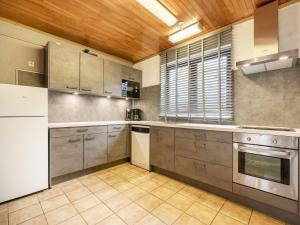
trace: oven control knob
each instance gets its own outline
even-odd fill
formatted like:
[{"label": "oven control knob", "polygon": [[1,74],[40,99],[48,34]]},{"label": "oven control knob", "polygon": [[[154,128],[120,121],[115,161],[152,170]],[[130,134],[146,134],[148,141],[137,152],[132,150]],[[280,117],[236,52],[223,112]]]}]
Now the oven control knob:
[{"label": "oven control knob", "polygon": [[278,142],[277,139],[274,139],[273,142],[275,144],[279,143]]},{"label": "oven control knob", "polygon": [[251,137],[247,137],[247,141],[251,142],[249,141],[251,141]]}]

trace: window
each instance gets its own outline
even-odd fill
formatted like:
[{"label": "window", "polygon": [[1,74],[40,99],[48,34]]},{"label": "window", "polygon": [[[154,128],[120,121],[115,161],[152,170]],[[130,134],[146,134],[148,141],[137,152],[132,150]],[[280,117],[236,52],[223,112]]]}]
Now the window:
[{"label": "window", "polygon": [[208,121],[231,121],[233,118],[232,93],[231,45],[231,29],[230,29],[217,34],[182,47],[164,52],[160,55],[161,60],[160,65],[161,86],[160,93],[160,115],[163,117],[195,120]]}]

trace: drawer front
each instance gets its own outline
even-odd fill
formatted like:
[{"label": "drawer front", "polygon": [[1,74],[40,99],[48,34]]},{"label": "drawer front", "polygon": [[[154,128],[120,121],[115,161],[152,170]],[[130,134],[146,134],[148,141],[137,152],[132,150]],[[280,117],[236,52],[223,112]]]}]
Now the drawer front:
[{"label": "drawer front", "polygon": [[203,141],[193,140],[186,138],[181,137],[177,137],[175,140],[175,154],[178,155],[185,157],[201,160],[212,163],[229,167],[232,167],[232,144],[217,142]]},{"label": "drawer front", "polygon": [[120,132],[126,129],[127,129],[127,125],[122,124],[120,125],[109,125],[108,128],[108,132]]},{"label": "drawer front", "polygon": [[103,133],[107,132],[107,126],[91,126],[89,127],[79,127],[63,128],[59,128],[51,129],[51,137],[64,137],[76,135],[80,135],[98,133]]},{"label": "drawer front", "polygon": [[107,137],[108,141],[108,160],[109,162],[114,161],[128,157],[127,146],[127,133],[125,132],[110,132]]},{"label": "drawer front", "polygon": [[182,175],[204,183],[229,191],[232,191],[232,169],[227,167],[222,166],[208,163],[203,161],[187,158],[179,156],[175,156],[175,169],[177,173]]},{"label": "drawer front", "polygon": [[83,136],[71,136],[69,137],[65,137],[53,138],[51,139],[50,150],[51,158],[50,156],[51,177],[55,177],[78,171],[83,169]]},{"label": "drawer front", "polygon": [[107,134],[105,133],[101,133],[99,134],[89,134],[84,136],[84,168],[89,168],[103,164],[107,162]]},{"label": "drawer front", "polygon": [[213,131],[202,130],[190,129],[185,129],[177,128],[175,131],[175,138],[180,137],[184,138],[195,139],[199,141],[212,141],[226,143],[232,143],[232,134],[231,132]]}]

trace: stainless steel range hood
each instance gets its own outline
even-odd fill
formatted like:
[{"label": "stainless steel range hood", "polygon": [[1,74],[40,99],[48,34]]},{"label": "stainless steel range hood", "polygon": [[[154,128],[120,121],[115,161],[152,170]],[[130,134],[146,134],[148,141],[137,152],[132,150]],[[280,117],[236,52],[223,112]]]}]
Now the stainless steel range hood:
[{"label": "stainless steel range hood", "polygon": [[277,0],[256,9],[254,13],[254,52],[255,58],[250,59],[237,62],[236,65],[245,75],[250,74],[268,71],[281,69],[288,68],[295,66],[297,62],[298,54],[298,49],[288,50],[290,51],[279,52],[278,41],[278,0]]}]

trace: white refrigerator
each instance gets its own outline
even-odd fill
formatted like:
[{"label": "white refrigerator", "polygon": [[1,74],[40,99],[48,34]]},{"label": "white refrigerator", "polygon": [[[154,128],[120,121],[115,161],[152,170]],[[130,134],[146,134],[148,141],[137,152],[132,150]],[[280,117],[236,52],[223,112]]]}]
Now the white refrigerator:
[{"label": "white refrigerator", "polygon": [[48,90],[45,88],[40,88],[14,85],[0,84],[0,203],[36,192],[48,188]]}]

